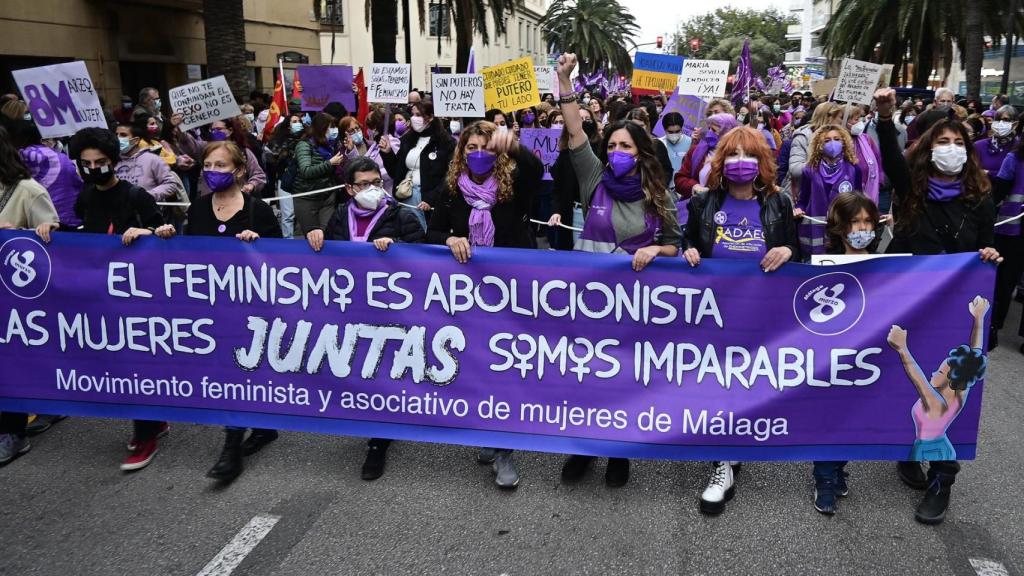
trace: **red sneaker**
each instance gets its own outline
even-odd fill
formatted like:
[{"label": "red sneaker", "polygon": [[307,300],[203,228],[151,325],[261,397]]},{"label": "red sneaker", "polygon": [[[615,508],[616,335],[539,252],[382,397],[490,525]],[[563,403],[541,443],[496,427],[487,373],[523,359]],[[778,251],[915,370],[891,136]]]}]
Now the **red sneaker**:
[{"label": "red sneaker", "polygon": [[120,466],[121,471],[132,471],[139,470],[149,465],[158,451],[158,440],[155,438],[151,440],[139,443],[134,451],[124,460]]},{"label": "red sneaker", "polygon": [[[168,435],[170,427],[168,422],[162,422],[160,430],[156,436],[157,439],[162,438]],[[136,438],[133,434],[129,441],[126,448],[130,451],[135,451],[138,443]]]}]

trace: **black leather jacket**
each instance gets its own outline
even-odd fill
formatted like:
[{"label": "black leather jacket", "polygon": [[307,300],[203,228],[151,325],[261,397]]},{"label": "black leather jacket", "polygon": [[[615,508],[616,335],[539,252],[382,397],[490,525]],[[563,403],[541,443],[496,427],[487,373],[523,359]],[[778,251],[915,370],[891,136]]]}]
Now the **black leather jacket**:
[{"label": "black leather jacket", "polygon": [[[792,255],[790,261],[799,262],[800,256],[796,224],[793,215],[793,204],[789,196],[782,193],[776,193],[766,197],[760,193],[756,194],[761,208],[760,215],[767,250],[782,246],[790,248]],[[713,217],[721,208],[727,193],[724,189],[696,193],[690,198],[687,222],[683,231],[683,249],[696,248],[703,258],[711,257],[716,225]]]}]

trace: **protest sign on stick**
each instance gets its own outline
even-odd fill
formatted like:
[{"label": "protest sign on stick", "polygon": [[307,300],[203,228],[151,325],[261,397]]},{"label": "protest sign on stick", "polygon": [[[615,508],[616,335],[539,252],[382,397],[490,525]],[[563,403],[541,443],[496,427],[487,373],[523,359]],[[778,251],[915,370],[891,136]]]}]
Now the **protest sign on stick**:
[{"label": "protest sign on stick", "polygon": [[684,61],[683,57],[671,55],[637,52],[634,59],[634,68],[631,82],[632,92],[639,94],[653,94],[671,91],[677,86]]},{"label": "protest sign on stick", "polygon": [[701,60],[689,59],[684,62],[682,73],[679,78],[679,95],[691,95],[706,98],[725,96],[729,69],[729,61],[713,60]]},{"label": "protest sign on stick", "polygon": [[883,69],[883,65],[846,58],[842,63],[840,74],[837,80],[833,99],[843,102],[867,105],[871,104],[874,92],[877,88]]},{"label": "protest sign on stick", "polygon": [[299,76],[302,80],[302,89],[301,93],[302,111],[320,111],[331,102],[339,102],[351,111],[355,110],[356,104],[352,86],[353,82],[353,70],[351,66],[341,65],[303,65],[298,67]]},{"label": "protest sign on stick", "polygon": [[485,112],[484,103],[484,83],[483,76],[479,74],[434,74],[432,78],[432,91],[436,115],[446,117],[483,117]]},{"label": "protest sign on stick", "polygon": [[390,64],[372,63],[370,70],[370,76],[367,91],[367,98],[369,102],[380,103],[394,103],[403,104],[407,103],[411,76],[411,66],[407,64]]},{"label": "protest sign on stick", "polygon": [[519,59],[483,69],[485,97],[485,105],[487,109],[497,109],[507,112],[517,111],[534,106],[540,103],[540,94],[537,87],[537,81],[532,61],[528,56]]},{"label": "protest sign on stick", "polygon": [[12,75],[29,108],[30,113],[43,138],[57,138],[71,135],[83,128],[90,127],[108,128],[107,122],[97,93],[84,62],[76,61],[67,63],[13,71]]},{"label": "protest sign on stick", "polygon": [[168,94],[172,111],[182,114],[181,130],[187,130],[209,124],[219,120],[225,121],[241,114],[240,110],[223,75],[188,84],[171,89]]},{"label": "protest sign on stick", "polygon": [[562,131],[558,129],[544,128],[521,128],[520,133],[520,145],[537,156],[544,166],[544,173],[543,180],[552,180],[551,169],[559,154],[558,141]]}]

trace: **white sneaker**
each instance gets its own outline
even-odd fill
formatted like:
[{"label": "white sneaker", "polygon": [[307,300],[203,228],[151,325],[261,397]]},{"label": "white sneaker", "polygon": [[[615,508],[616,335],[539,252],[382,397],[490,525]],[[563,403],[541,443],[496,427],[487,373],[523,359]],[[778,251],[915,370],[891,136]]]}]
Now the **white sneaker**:
[{"label": "white sneaker", "polygon": [[726,461],[713,463],[712,474],[707,486],[700,498],[699,508],[702,513],[712,515],[719,514],[725,510],[726,503],[734,497],[734,478],[733,463]]}]

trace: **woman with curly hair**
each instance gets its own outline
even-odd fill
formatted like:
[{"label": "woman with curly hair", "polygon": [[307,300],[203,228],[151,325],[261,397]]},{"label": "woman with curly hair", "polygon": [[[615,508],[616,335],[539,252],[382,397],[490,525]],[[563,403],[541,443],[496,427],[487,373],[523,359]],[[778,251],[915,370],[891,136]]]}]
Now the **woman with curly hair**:
[{"label": "woman with curly hair", "polygon": [[[559,58],[557,71],[560,84],[561,100],[572,164],[576,174],[584,216],[583,229],[574,249],[588,252],[632,255],[632,269],[639,273],[656,258],[677,256],[680,239],[679,227],[672,199],[667,190],[665,176],[656,155],[652,139],[643,128],[631,121],[613,122],[605,128],[601,146],[596,155],[585,130],[569,77],[576,64],[576,54],[566,53]],[[606,486],[623,487],[629,480],[629,460],[624,458],[609,458],[605,476]],[[577,482],[582,478],[593,460],[592,456],[572,455],[562,467],[562,479],[566,482]]]},{"label": "woman with curly hair", "polygon": [[[544,166],[531,151],[520,146],[510,131],[499,131],[497,124],[481,120],[464,129],[451,156],[452,160],[436,202],[426,235],[426,243],[447,245],[458,263],[466,264],[477,247],[536,248],[536,239],[529,221],[534,194],[540,187]],[[510,450],[483,448],[478,459],[482,463],[493,463],[497,486],[504,488],[514,488],[520,479]]]},{"label": "woman with curly hair", "polygon": [[858,163],[857,151],[848,132],[837,125],[827,125],[818,129],[812,137],[808,159],[800,179],[800,192],[795,214],[797,218],[803,217],[799,231],[801,250],[805,256],[825,253],[825,221],[829,206],[838,194],[845,192],[860,191],[862,187],[862,172]]},{"label": "woman with curly hair", "polygon": [[[895,104],[895,90],[883,89],[876,92],[877,130],[882,156],[882,166],[893,185],[895,222],[894,237],[886,250],[890,253],[907,253],[917,255],[971,252],[977,251],[981,260],[998,264],[1003,262],[999,252],[993,248],[994,238],[995,208],[990,192],[990,183],[979,163],[966,130],[961,123],[946,119],[938,121],[923,133],[905,158],[896,138],[896,128],[892,121]],[[926,477],[920,463],[923,458],[897,463],[898,475],[909,487],[927,491],[915,514],[917,521],[933,524],[943,520],[949,500],[949,491],[961,466],[951,458],[941,457],[931,461]],[[975,347],[981,347],[980,335]]]}]

